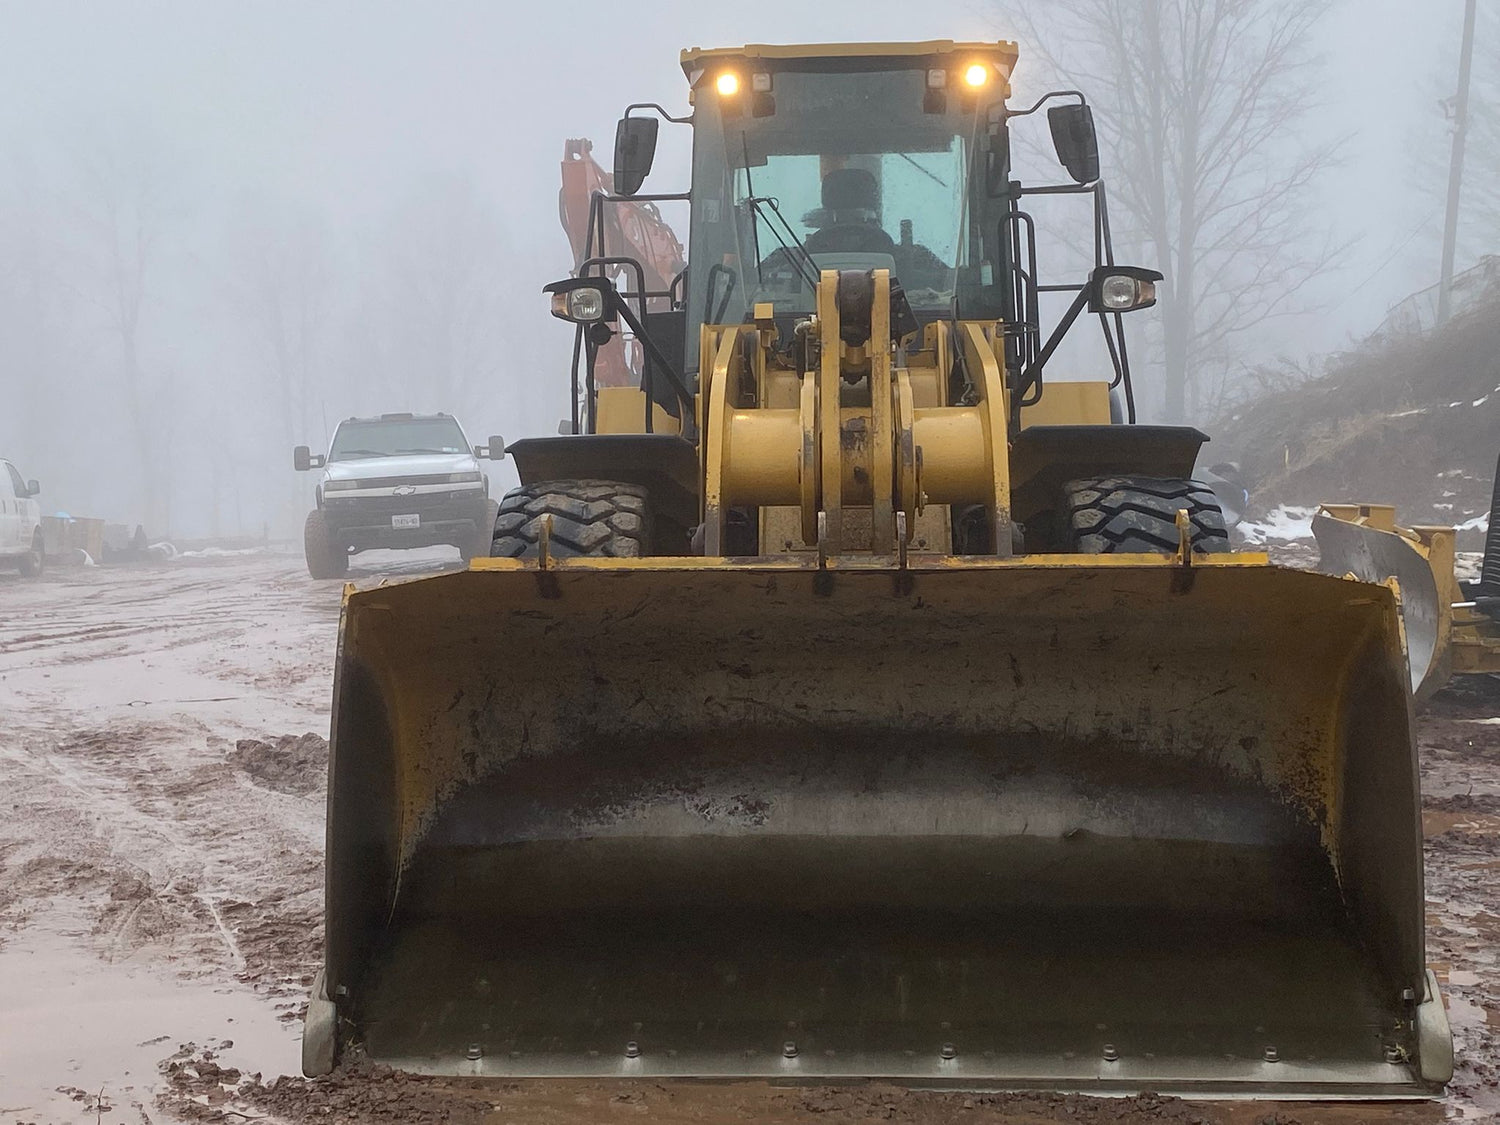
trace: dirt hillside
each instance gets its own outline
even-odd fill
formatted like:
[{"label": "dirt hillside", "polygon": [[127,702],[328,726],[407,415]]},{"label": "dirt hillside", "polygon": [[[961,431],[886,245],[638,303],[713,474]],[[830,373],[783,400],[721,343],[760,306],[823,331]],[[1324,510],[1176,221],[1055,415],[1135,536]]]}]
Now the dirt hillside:
[{"label": "dirt hillside", "polygon": [[1259,398],[1211,426],[1213,459],[1238,461],[1251,493],[1251,515],[1256,518],[1280,506],[1308,506],[1323,501],[1375,501],[1397,503],[1402,522],[1468,526],[1469,540],[1475,547],[1490,505],[1492,483],[1500,450],[1500,297],[1500,293],[1426,337],[1373,337],[1352,351],[1333,358],[1322,376]]}]

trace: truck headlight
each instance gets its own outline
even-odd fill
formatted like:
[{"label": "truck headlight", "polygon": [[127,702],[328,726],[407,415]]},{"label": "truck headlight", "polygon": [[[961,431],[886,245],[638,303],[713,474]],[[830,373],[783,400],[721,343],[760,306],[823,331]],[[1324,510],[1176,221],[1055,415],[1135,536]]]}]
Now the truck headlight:
[{"label": "truck headlight", "polygon": [[359,488],[360,482],[356,480],[337,480],[326,482],[323,486],[323,492],[328,492],[352,490]]},{"label": "truck headlight", "polygon": [[471,483],[478,484],[484,479],[482,471],[469,471],[449,474],[447,479],[449,483]]}]

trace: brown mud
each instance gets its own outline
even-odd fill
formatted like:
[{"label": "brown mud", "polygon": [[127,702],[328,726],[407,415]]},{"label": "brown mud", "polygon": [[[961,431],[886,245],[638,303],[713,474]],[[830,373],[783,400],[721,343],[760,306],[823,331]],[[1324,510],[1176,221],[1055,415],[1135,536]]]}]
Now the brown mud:
[{"label": "brown mud", "polygon": [[561,1081],[496,1083],[424,1079],[368,1068],[313,1082],[296,1077],[300,1011],[320,953],[324,744],[326,726],[340,587],[308,581],[298,557],[269,555],[188,561],[153,569],[55,571],[37,583],[0,573],[0,1115],[0,1123],[214,1121],[347,1122],[855,1122],[1199,1122],[1229,1125],[1494,1119],[1500,1105],[1500,684],[1468,681],[1442,694],[1419,719],[1426,831],[1429,959],[1443,978],[1458,1043],[1458,1074],[1442,1103],[1317,1105],[914,1091],[876,1084],[794,1087],[755,1083]]}]

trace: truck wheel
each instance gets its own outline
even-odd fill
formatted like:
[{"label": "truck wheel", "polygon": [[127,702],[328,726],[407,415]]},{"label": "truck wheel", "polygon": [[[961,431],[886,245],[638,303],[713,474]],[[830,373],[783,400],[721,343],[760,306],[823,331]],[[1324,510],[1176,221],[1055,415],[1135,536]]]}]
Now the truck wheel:
[{"label": "truck wheel", "polygon": [[490,499],[485,502],[485,510],[468,541],[456,544],[459,548],[462,559],[467,562],[474,558],[489,557],[493,539],[495,523],[498,517],[499,505]]},{"label": "truck wheel", "polygon": [[37,577],[41,575],[45,567],[45,552],[41,530],[37,530],[34,534],[30,551],[20,558],[19,567],[21,575],[25,577]]},{"label": "truck wheel", "polygon": [[311,578],[318,580],[332,579],[344,576],[348,569],[348,553],[341,547],[332,541],[323,511],[315,510],[309,513],[304,526],[304,543],[307,568]]},{"label": "truck wheel", "polygon": [[491,557],[534,557],[538,554],[544,516],[551,516],[549,553],[556,557],[642,557],[651,553],[652,523],[647,490],[638,485],[600,480],[560,480],[514,489],[500,503],[490,551]]},{"label": "truck wheel", "polygon": [[1204,483],[1184,479],[1136,477],[1107,477],[1075,480],[1064,486],[1062,513],[1064,538],[1073,552],[1085,554],[1124,553],[1172,553],[1178,549],[1177,511],[1185,509],[1192,524],[1191,547],[1196,552],[1216,553],[1229,551],[1228,534],[1216,496]]}]

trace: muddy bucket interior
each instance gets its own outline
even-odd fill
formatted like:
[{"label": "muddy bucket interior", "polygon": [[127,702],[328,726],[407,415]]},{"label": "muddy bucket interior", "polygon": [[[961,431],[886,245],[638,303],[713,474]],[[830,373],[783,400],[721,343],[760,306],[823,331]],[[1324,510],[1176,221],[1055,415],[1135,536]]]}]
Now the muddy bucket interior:
[{"label": "muddy bucket interior", "polygon": [[1246,567],[1088,566],[1073,563],[891,573],[783,568],[479,570],[353,594],[346,608],[335,709],[328,890],[328,983],[339,1004],[344,1050],[420,1072],[505,1075],[871,1076],[972,1085],[1398,1094],[1420,1091],[1411,1009],[1424,984],[1419,828],[1408,694],[1389,592],[1320,575]]}]

